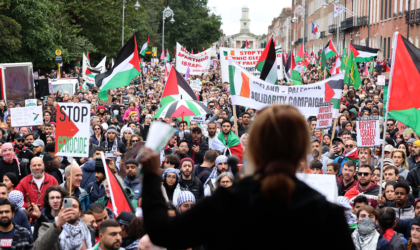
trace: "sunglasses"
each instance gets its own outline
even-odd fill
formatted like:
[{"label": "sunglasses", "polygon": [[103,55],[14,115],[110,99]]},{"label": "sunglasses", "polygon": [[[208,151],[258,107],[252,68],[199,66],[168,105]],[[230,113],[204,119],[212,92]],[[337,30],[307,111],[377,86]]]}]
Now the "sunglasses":
[{"label": "sunglasses", "polygon": [[26,140],[21,140],[23,139],[19,140],[17,141],[19,142],[24,142]]},{"label": "sunglasses", "polygon": [[345,148],[353,148],[355,146],[353,145],[345,145]]},{"label": "sunglasses", "polygon": [[132,140],[130,141],[134,143],[139,142],[139,140]]},{"label": "sunglasses", "polygon": [[102,130],[99,128],[94,128],[94,130]]},{"label": "sunglasses", "polygon": [[387,124],[387,126],[393,126],[393,124]]},{"label": "sunglasses", "polygon": [[367,172],[358,172],[357,175],[360,176],[368,176],[371,174]]}]

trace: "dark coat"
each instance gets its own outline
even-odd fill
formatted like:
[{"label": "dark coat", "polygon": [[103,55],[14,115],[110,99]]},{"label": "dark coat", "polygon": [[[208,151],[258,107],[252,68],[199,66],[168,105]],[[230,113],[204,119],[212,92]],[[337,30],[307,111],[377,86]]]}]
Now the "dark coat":
[{"label": "dark coat", "polygon": [[[194,162],[196,164],[202,164],[204,160],[204,156],[207,151],[209,150],[209,146],[203,135],[200,139],[199,152],[197,153],[195,153]],[[193,139],[191,134],[189,133],[185,133],[184,138],[188,142],[189,152],[188,152],[192,157],[193,149],[192,150],[193,143]]]},{"label": "dark coat", "polygon": [[191,176],[192,174],[192,184],[189,186],[187,186],[181,176],[180,180],[179,178],[179,183],[182,190],[185,191],[189,191],[194,194],[194,195],[196,199],[197,200],[204,196],[204,190],[202,182],[193,174],[194,172],[194,170],[193,169]]},{"label": "dark coat", "polygon": [[[353,250],[354,247],[344,215],[344,210],[338,206],[327,201],[325,197],[294,177],[295,189],[291,202],[288,204],[280,200],[263,198],[260,192],[260,182],[250,177],[245,178],[230,188],[218,188],[212,196],[206,198],[199,202],[188,211],[171,219],[167,213],[167,206],[161,190],[162,179],[159,175],[145,174],[144,179],[143,202],[144,222],[145,228],[152,242],[157,245],[168,248],[183,249],[205,244],[207,250],[216,249],[220,250],[227,249],[279,249],[279,245],[283,249],[328,249]],[[214,232],[220,229],[220,225],[229,221],[230,228],[228,237],[218,237],[217,240],[203,233],[203,231]],[[299,234],[303,225],[316,225],[316,230],[330,236],[326,240],[318,234]],[[187,240],[180,240],[187,230],[189,234]],[[205,215],[207,223],[196,223]],[[311,213],[307,212],[310,207]]]},{"label": "dark coat", "polygon": [[91,203],[95,203],[98,199],[106,195],[105,188],[100,182],[99,184],[95,181],[90,183],[86,190],[87,190],[88,195],[89,193]]},{"label": "dark coat", "polygon": [[407,176],[407,181],[411,187],[412,189],[412,193],[414,196],[415,197],[419,197],[420,187],[420,168],[416,167],[415,168],[410,170]]},{"label": "dark coat", "polygon": [[82,174],[82,179],[80,187],[84,189],[89,193],[88,186],[90,186],[91,183],[96,182],[95,171],[95,160],[91,160],[89,161],[88,161],[81,167],[83,175]]}]

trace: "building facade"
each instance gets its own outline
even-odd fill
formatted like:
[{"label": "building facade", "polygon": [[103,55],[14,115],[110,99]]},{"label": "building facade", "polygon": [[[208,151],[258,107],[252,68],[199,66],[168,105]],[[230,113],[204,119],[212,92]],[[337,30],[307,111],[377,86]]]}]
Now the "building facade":
[{"label": "building facade", "polygon": [[241,48],[247,40],[249,44],[252,50],[253,49],[258,48],[258,43],[257,43],[259,38],[258,36],[253,34],[250,29],[251,21],[249,17],[249,8],[245,5],[242,9],[242,17],[240,20],[240,31],[239,33],[228,36],[227,37],[227,42],[231,48]]}]

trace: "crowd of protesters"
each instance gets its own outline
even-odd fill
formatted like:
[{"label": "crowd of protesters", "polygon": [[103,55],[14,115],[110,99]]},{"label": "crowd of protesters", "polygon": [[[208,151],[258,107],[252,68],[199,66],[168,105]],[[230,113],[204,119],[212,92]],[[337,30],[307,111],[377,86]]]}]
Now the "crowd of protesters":
[{"label": "crowd of protesters", "polygon": [[[132,80],[128,86],[110,90],[110,101],[99,100],[97,86],[87,84],[71,93],[55,93],[38,100],[37,105],[43,108],[44,124],[36,127],[11,127],[10,109],[23,107],[22,103],[8,103],[0,100],[0,211],[0,249],[99,249],[103,250],[132,249],[148,249],[154,246],[152,242],[167,243],[148,236],[143,221],[143,181],[138,178],[139,164],[134,159],[123,162],[124,155],[138,142],[147,140],[151,124],[155,122],[165,122],[177,130],[160,152],[159,189],[164,201],[166,212],[169,217],[181,216],[197,204],[253,173],[248,164],[248,130],[262,112],[249,107],[233,106],[230,97],[229,83],[223,82],[218,61],[214,60],[214,67],[206,74],[188,77],[187,82],[198,79],[202,82],[202,90],[195,95],[211,112],[202,123],[181,121],[176,118],[153,118],[159,108],[166,82],[164,64],[144,63],[141,75]],[[316,129],[316,117],[305,117],[306,128],[309,132],[311,151],[299,164],[297,171],[312,174],[334,175],[337,181],[338,195],[338,205],[347,222],[349,246],[336,246],[343,249],[420,249],[420,199],[420,138],[413,131],[400,134],[397,121],[393,119],[383,120],[384,87],[377,85],[377,77],[385,68],[387,62],[374,61],[375,72],[363,77],[364,64],[359,65],[362,77],[362,84],[359,90],[345,84],[336,127],[322,130]],[[89,156],[71,159],[55,155],[57,102],[87,103],[91,105]],[[380,116],[381,143],[379,147],[357,149],[356,120],[357,116]],[[101,153],[108,155],[106,162],[121,184],[136,213],[125,211],[115,216],[106,178],[105,169],[101,159]],[[228,164],[229,151],[222,152],[211,147],[218,138],[225,141],[226,146],[231,139],[239,140],[244,157],[239,164],[239,172],[236,176]],[[302,76],[303,84],[312,84],[320,79],[320,68],[310,64]],[[61,77],[76,78],[83,82],[81,68],[77,67],[67,72],[61,72]],[[211,244],[190,245],[188,249],[217,249]],[[40,78],[57,78],[57,70],[49,74],[39,73]],[[64,201],[71,201],[71,207],[64,208]],[[384,166],[381,184],[380,168],[382,161]],[[201,232],[209,238],[215,232]],[[123,97],[129,97],[129,103],[123,103]],[[286,145],[288,141],[277,141]],[[121,163],[125,172],[121,173]],[[384,129],[386,137],[382,139]],[[355,150],[356,154],[348,155]]]}]

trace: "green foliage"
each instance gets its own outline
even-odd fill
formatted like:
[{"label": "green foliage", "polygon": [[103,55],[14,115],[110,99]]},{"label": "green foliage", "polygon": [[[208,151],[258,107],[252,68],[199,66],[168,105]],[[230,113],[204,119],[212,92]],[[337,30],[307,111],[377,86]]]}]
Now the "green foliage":
[{"label": "green foliage", "polygon": [[[15,21],[14,19],[0,14],[0,47],[10,51],[17,51],[21,46],[21,36],[20,34],[21,28],[20,24]],[[9,9],[10,5],[10,0],[0,0],[0,13]]]}]

